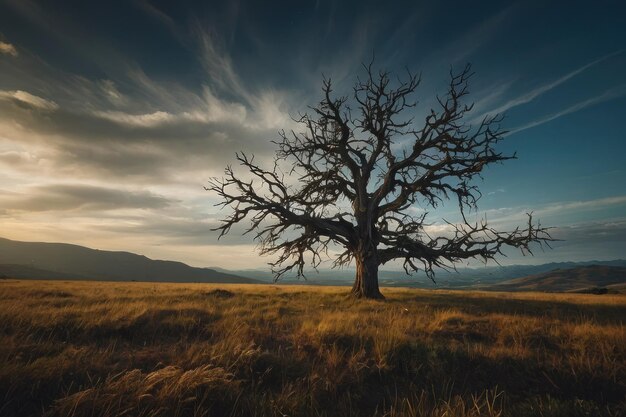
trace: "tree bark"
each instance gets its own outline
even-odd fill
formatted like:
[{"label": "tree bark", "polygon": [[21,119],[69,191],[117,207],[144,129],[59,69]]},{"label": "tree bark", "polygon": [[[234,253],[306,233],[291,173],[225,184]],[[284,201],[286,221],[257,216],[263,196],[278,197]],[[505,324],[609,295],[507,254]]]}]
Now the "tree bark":
[{"label": "tree bark", "polygon": [[378,281],[378,271],[379,263],[375,248],[373,251],[362,252],[355,255],[356,265],[356,275],[354,284],[352,289],[352,293],[356,298],[384,299],[384,296],[380,293]]}]

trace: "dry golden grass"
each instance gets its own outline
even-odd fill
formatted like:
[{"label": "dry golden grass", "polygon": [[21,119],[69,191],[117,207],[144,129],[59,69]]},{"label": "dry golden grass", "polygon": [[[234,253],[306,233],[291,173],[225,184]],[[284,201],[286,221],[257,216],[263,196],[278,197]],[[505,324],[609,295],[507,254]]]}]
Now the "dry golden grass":
[{"label": "dry golden grass", "polygon": [[503,293],[385,289],[386,302],[359,301],[346,298],[347,288],[282,286],[5,281],[0,283],[0,415],[5,416],[415,416],[626,416],[626,296],[528,293]]}]

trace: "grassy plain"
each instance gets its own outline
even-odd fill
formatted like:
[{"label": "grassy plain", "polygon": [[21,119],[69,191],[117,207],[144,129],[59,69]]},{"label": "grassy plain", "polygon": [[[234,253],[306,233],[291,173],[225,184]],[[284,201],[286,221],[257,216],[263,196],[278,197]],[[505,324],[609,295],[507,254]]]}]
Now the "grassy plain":
[{"label": "grassy plain", "polygon": [[626,295],[511,293],[385,289],[386,301],[357,301],[346,297],[347,288],[330,287],[22,281],[0,281],[0,416],[389,416],[492,416],[626,416]]}]

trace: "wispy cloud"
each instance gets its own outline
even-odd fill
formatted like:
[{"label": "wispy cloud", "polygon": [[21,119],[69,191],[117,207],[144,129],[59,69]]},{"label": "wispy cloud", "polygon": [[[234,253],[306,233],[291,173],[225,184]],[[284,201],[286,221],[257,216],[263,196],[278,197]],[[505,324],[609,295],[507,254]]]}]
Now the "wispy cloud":
[{"label": "wispy cloud", "polygon": [[540,96],[561,85],[592,67],[610,58],[623,53],[624,50],[619,50],[603,56],[584,65],[566,74],[551,82],[547,83],[535,88],[530,91],[512,99],[503,104],[488,111],[476,119],[482,119],[485,115],[503,113],[508,110],[528,103]]},{"label": "wispy cloud", "polygon": [[178,34],[178,29],[177,25],[173,19],[168,15],[158,8],[153,5],[147,0],[139,0],[133,3],[146,13],[164,25],[174,34]]},{"label": "wispy cloud", "polygon": [[515,10],[519,8],[516,3],[505,8],[481,22],[473,27],[455,42],[447,47],[444,53],[445,59],[452,59],[451,63],[465,63],[474,52],[487,44],[510,18],[514,15]]},{"label": "wispy cloud", "polygon": [[[601,243],[612,242],[611,249],[616,250],[624,249],[626,242],[626,219],[604,222],[595,222],[574,224],[558,228],[559,237],[565,242],[558,245],[569,245],[580,244],[589,245],[592,243]],[[617,256],[623,257],[623,253]]]},{"label": "wispy cloud", "polygon": [[626,195],[622,196],[614,196],[591,200],[573,201],[562,202],[550,204],[535,211],[536,214],[562,213],[566,211],[591,210],[597,210],[612,206],[621,205],[626,205]]},{"label": "wispy cloud", "polygon": [[513,83],[513,80],[509,80],[502,82],[495,82],[491,84],[481,92],[478,92],[478,98],[474,103],[472,110],[473,114],[481,114],[481,116],[474,119],[472,123],[481,121],[484,116],[484,112],[502,99],[508,91]]},{"label": "wispy cloud", "polygon": [[[564,227],[573,224],[576,219],[585,218],[589,219],[600,218],[607,219],[607,213],[611,213],[622,207],[626,207],[626,195],[619,195],[617,196],[607,197],[589,200],[569,201],[559,201],[532,207],[523,206],[505,207],[491,209],[481,213],[476,213],[476,219],[487,218],[492,226],[498,229],[505,230],[513,228],[524,223],[527,219],[527,213],[533,212],[533,218],[540,220],[542,224],[557,227]],[[561,238],[555,234],[554,237]]]},{"label": "wispy cloud", "polygon": [[37,108],[45,110],[54,110],[58,108],[58,105],[53,101],[45,99],[22,90],[8,91],[4,91],[0,90],[0,99],[8,100],[15,100],[19,102],[24,103]]},{"label": "wispy cloud", "polygon": [[174,121],[176,118],[173,114],[162,111],[157,111],[152,113],[142,114],[131,114],[115,111],[95,111],[94,115],[101,118],[119,123],[126,124],[131,126],[148,127],[153,127]]},{"label": "wispy cloud", "polygon": [[626,84],[624,84],[606,91],[599,95],[577,103],[562,110],[531,122],[515,128],[508,131],[507,135],[511,135],[552,121],[556,119],[584,109],[601,103],[626,96]]},{"label": "wispy cloud", "polygon": [[0,41],[0,53],[11,55],[11,56],[16,57],[18,56],[18,52],[14,45],[11,44],[6,42]]},{"label": "wispy cloud", "polygon": [[206,30],[198,26],[196,32],[200,47],[200,56],[201,62],[208,76],[208,78],[214,87],[224,92],[229,92],[238,96],[249,101],[250,96],[248,91],[243,84],[236,72],[231,58],[227,53],[220,49],[217,43],[214,35],[212,35]]},{"label": "wispy cloud", "polygon": [[498,188],[495,190],[491,191],[486,194],[489,196],[491,196],[500,193],[504,193],[507,191],[503,188]]}]

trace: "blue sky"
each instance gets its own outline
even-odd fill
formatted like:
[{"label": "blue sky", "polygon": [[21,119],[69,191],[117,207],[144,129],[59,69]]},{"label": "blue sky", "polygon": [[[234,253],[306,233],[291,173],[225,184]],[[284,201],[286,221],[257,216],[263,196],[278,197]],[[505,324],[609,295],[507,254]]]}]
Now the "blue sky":
[{"label": "blue sky", "polygon": [[[216,199],[201,188],[208,178],[218,174],[240,149],[269,161],[278,129],[296,128],[290,117],[319,101],[322,73],[335,80],[337,92],[349,91],[362,63],[375,56],[375,64],[392,71],[414,70],[422,73],[415,120],[428,113],[436,93],[444,94],[448,71],[471,62],[476,73],[470,87],[475,119],[486,113],[505,112],[504,127],[511,132],[499,147],[506,153],[517,152],[518,159],[486,170],[478,213],[505,230],[524,222],[524,212],[531,211],[563,241],[530,259],[512,251],[502,263],[539,263],[553,261],[626,258],[626,139],[623,124],[626,119],[626,7],[619,1],[577,2],[379,2],[375,1],[231,2],[38,2],[26,0],[0,1],[0,236],[24,240],[71,242],[105,249],[128,250],[159,258],[175,259],[202,266],[261,267],[267,260],[254,255],[254,243],[236,234],[218,242],[212,228],[221,214],[212,205]],[[432,228],[444,227],[441,219],[457,219],[453,204],[431,212]]]}]

